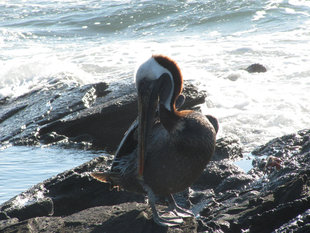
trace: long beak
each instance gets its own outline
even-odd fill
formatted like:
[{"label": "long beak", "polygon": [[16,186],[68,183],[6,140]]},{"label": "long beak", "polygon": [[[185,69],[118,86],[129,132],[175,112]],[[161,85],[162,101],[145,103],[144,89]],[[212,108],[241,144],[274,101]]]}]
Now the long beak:
[{"label": "long beak", "polygon": [[158,84],[154,81],[148,81],[143,83],[138,89],[138,116],[139,120],[138,133],[138,153],[139,157],[138,170],[138,177],[141,178],[143,177],[144,169],[144,161],[145,155],[147,148],[147,143],[148,135],[153,125],[154,119],[155,114],[158,102]]}]

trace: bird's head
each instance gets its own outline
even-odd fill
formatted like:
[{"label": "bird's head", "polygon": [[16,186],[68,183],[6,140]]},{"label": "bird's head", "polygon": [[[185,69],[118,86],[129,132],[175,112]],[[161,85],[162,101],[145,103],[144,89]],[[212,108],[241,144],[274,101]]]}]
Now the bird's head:
[{"label": "bird's head", "polygon": [[139,167],[139,175],[142,177],[143,173],[144,155],[145,153],[148,133],[153,123],[155,114],[158,104],[164,106],[167,110],[172,112],[175,111],[175,106],[176,100],[182,91],[183,81],[179,67],[175,62],[166,56],[158,55],[154,55],[138,67],[135,76],[136,87],[138,94],[138,107],[139,129],[138,137],[139,147],[138,153],[140,158]]}]

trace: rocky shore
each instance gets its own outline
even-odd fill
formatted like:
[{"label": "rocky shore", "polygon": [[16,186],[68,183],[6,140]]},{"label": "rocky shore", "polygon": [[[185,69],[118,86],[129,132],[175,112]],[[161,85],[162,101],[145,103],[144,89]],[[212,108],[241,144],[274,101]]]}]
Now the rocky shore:
[{"label": "rocky shore", "polygon": [[[90,171],[98,169],[108,169],[114,156],[101,156],[40,183],[0,205],[0,232],[151,232],[310,232],[310,130],[303,130],[296,133],[277,138],[255,149],[252,153],[252,169],[246,173],[233,163],[243,157],[242,149],[237,138],[229,136],[217,139],[216,153],[202,175],[189,189],[175,195],[178,204],[191,209],[197,218],[187,218],[182,226],[166,228],[159,226],[153,222],[150,210],[143,195],[114,190],[110,190],[109,185],[97,182],[88,175]],[[45,90],[35,90],[15,99],[5,98],[0,99],[0,142],[2,146],[9,145],[48,145],[66,148],[103,149],[113,153],[122,136],[136,116],[137,109],[134,85],[123,86],[116,91],[105,83],[82,86],[70,87],[60,82],[54,82]],[[184,94],[187,100],[182,108],[200,109],[196,106],[205,102],[206,93],[200,92],[192,85],[186,82]]]}]

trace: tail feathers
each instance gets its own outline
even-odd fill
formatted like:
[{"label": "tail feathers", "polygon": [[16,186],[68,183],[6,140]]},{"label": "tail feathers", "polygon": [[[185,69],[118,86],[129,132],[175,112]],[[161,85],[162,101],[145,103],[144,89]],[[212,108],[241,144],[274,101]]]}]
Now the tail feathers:
[{"label": "tail feathers", "polygon": [[210,115],[206,115],[206,116],[210,122],[213,126],[216,132],[217,133],[219,129],[219,124],[217,118],[213,117],[215,116]]},{"label": "tail feathers", "polygon": [[111,180],[109,178],[109,173],[101,172],[92,172],[90,175],[95,179],[101,182],[107,183],[111,183]]},{"label": "tail feathers", "polygon": [[89,175],[95,179],[101,182],[106,183],[110,183],[111,185],[110,190],[114,189],[112,188],[117,188],[118,192],[119,191],[121,183],[120,175],[118,173],[104,172],[93,172]]}]

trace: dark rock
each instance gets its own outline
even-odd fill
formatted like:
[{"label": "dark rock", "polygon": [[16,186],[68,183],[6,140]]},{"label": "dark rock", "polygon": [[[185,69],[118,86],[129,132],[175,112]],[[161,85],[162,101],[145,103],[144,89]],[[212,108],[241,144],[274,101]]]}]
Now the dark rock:
[{"label": "dark rock", "polygon": [[267,70],[263,65],[256,63],[254,64],[253,64],[247,67],[248,68],[244,69],[250,73],[255,73],[266,72]]},{"label": "dark rock", "polygon": [[223,180],[214,190],[216,193],[228,191],[226,190],[239,190],[250,183],[254,181],[254,179],[252,176],[242,173],[238,174],[233,174],[224,179]]},{"label": "dark rock", "polygon": [[20,221],[16,218],[9,218],[11,219],[4,220],[0,220],[0,230],[3,229],[4,229],[9,226],[13,225],[19,222]]},{"label": "dark rock", "polygon": [[[99,157],[74,169],[62,173],[35,186],[23,193],[2,204],[0,208],[2,218],[0,232],[9,232],[17,229],[26,231],[30,229],[35,229],[48,232],[56,226],[60,231],[71,232],[115,232],[128,232],[128,229],[132,229],[132,232],[179,232],[186,231],[193,232],[197,228],[196,223],[193,219],[187,219],[185,224],[177,228],[168,229],[159,226],[153,222],[150,210],[144,202],[144,196],[123,191],[110,190],[110,185],[98,182],[90,178],[87,172],[99,169],[106,170],[111,162],[111,157]],[[50,219],[46,216],[54,216]]]},{"label": "dark rock", "polygon": [[0,116],[0,123],[9,118],[18,112],[27,107],[27,104],[22,104],[24,105],[17,106],[13,106],[13,108],[1,113]]},{"label": "dark rock", "polygon": [[283,157],[292,156],[295,154],[303,153],[309,151],[310,139],[310,130],[302,130],[300,131],[299,131],[295,134],[291,134],[276,138],[267,143],[267,144],[260,146],[253,151],[252,154],[259,156],[269,156],[271,155],[277,157]]},{"label": "dark rock", "polygon": [[112,91],[108,90],[108,86],[109,88],[108,84],[101,82],[102,83],[98,83],[94,84],[94,86],[96,93],[95,93],[97,97],[97,98],[106,96],[108,94]]},{"label": "dark rock", "polygon": [[[88,171],[108,169],[113,156],[99,157],[74,169],[62,173],[48,180],[13,198],[0,206],[0,232],[28,231],[32,229],[43,232],[127,232],[131,229],[135,232],[240,232],[244,231],[253,232],[281,232],[286,231],[307,232],[310,224],[309,212],[310,204],[310,160],[310,152],[302,150],[308,142],[306,138],[310,135],[310,130],[297,132],[297,134],[279,138],[267,143],[269,150],[267,150],[267,146],[261,147],[270,157],[278,153],[274,148],[282,148],[284,152],[282,158],[283,164],[280,170],[275,169],[267,173],[255,166],[247,175],[244,172],[227,159],[216,161],[211,161],[198,181],[187,191],[176,195],[177,202],[182,205],[189,199],[194,213],[201,217],[196,220],[189,218],[180,227],[166,228],[159,227],[152,221],[150,209],[144,202],[144,196],[123,191],[109,190],[109,185],[96,182],[88,176]],[[295,153],[288,153],[289,144]],[[297,140],[299,145],[296,151]]]},{"label": "dark rock", "polygon": [[231,136],[227,136],[217,140],[215,152],[212,158],[213,161],[217,161],[221,160],[226,159],[234,160],[239,159],[243,157],[242,151],[242,147],[238,138]]},{"label": "dark rock", "polygon": [[294,218],[292,219],[288,222],[279,227],[276,232],[294,232],[305,233],[310,232],[310,209],[309,209],[304,212],[298,215]]},{"label": "dark rock", "polygon": [[0,220],[5,220],[9,219],[9,218],[6,213],[1,211],[0,214]]},{"label": "dark rock", "polygon": [[191,189],[190,195],[190,199],[191,203],[196,204],[197,204],[202,201],[206,201],[204,200],[212,198],[215,196],[214,191],[213,189],[199,190],[195,190],[195,191]]},{"label": "dark rock", "polygon": [[2,105],[6,103],[7,103],[7,102],[9,99],[9,97],[0,97],[0,105]]},{"label": "dark rock", "polygon": [[[137,113],[136,91],[134,85],[115,84],[110,87],[105,83],[99,83],[81,86],[69,86],[59,80],[51,80],[48,88],[40,90],[34,90],[30,92],[9,101],[6,99],[1,99],[0,123],[0,142],[16,145],[37,145],[44,144],[87,149],[106,149],[110,151],[114,151],[125,132],[136,117]],[[190,84],[185,82],[184,94],[186,98],[182,108],[197,108],[197,105],[204,103],[206,95],[204,92],[198,92],[197,88]]]},{"label": "dark rock", "polygon": [[[68,137],[70,141],[77,141],[81,140],[80,135],[84,135],[88,142],[91,142],[93,147],[100,149],[105,149],[111,151],[115,150],[129,126],[137,117],[137,103],[136,98],[137,98],[134,87],[130,86],[128,88],[128,93],[121,96],[106,97],[108,101],[104,101],[104,103],[81,111],[78,115],[48,124],[42,127],[39,132],[39,137],[43,143],[49,144],[50,143],[55,143],[55,140],[50,140],[49,136],[51,132],[56,132],[57,135],[62,135]],[[186,84],[185,87],[184,94],[186,98],[182,108],[193,108],[198,104],[204,103],[205,98],[205,94],[197,92],[197,88],[190,84]]]},{"label": "dark rock", "polygon": [[203,103],[204,103],[207,96],[207,93],[204,91],[198,91],[197,87],[190,83],[185,81],[184,84],[184,88],[182,93],[185,97],[185,101],[181,108],[179,109],[193,109],[198,110],[200,109],[196,106]]},{"label": "dark rock", "polygon": [[0,119],[0,142],[3,143],[8,142],[14,145],[36,145],[40,144],[38,136],[38,129],[42,126],[60,119],[69,115],[72,115],[90,106],[95,105],[97,98],[96,93],[103,94],[103,89],[108,87],[106,84],[98,84],[81,86],[69,86],[59,80],[52,80],[48,88],[40,90],[34,90],[30,92],[6,102],[1,106]]},{"label": "dark rock", "polygon": [[54,218],[40,217],[34,218],[15,224],[13,224],[1,230],[2,233],[24,230],[24,232],[75,232],[99,232],[138,233],[145,233],[166,232],[170,233],[185,232],[196,232],[197,226],[196,222],[192,218],[186,219],[186,223],[177,228],[168,228],[162,227],[154,223],[151,218],[151,214],[146,204],[132,202],[130,203],[124,203],[114,207],[106,206],[96,207],[78,212],[78,213],[63,217],[52,217]]},{"label": "dark rock", "polygon": [[62,135],[70,138],[70,140],[75,141],[78,135],[87,135],[95,148],[103,148],[107,149],[107,147],[114,149],[121,140],[123,135],[136,117],[137,111],[136,98],[136,94],[131,94],[117,98],[110,102],[84,110],[78,115],[69,119],[57,121],[42,127],[39,132],[40,138],[45,143],[51,143],[46,140],[45,135],[52,132],[56,132],[58,135]]},{"label": "dark rock", "polygon": [[[214,187],[215,194],[200,212],[203,217],[198,229],[200,231],[211,231],[234,232],[248,231],[251,232],[284,232],[279,229],[294,229],[294,231],[306,232],[310,219],[305,217],[305,212],[310,207],[309,188],[310,186],[309,181],[310,167],[309,158],[310,152],[304,152],[302,148],[308,143],[307,139],[310,134],[309,130],[303,130],[295,134],[275,139],[260,148],[265,152],[268,152],[267,155],[272,156],[279,155],[278,150],[282,151],[282,156],[283,164],[280,170],[275,169],[269,173],[262,172],[255,167],[248,173],[252,176],[237,173],[227,176],[220,184],[217,176],[210,176],[209,180],[214,182],[218,186]],[[301,218],[300,227],[292,225],[292,219]],[[218,222],[219,220],[227,224],[221,225]],[[224,169],[216,174],[225,173]],[[244,185],[242,185],[242,179],[244,179]],[[207,183],[206,175],[204,181]],[[216,171],[212,168],[208,170]],[[237,186],[233,183],[237,181]],[[258,179],[252,179],[256,176]],[[219,202],[219,205],[214,204]],[[232,188],[229,188],[231,184]]]},{"label": "dark rock", "polygon": [[0,211],[5,214],[10,218],[15,217],[20,220],[24,220],[32,217],[53,215],[54,216],[59,216],[68,215],[73,213],[93,206],[102,205],[111,205],[131,201],[144,201],[144,196],[126,192],[118,192],[115,190],[110,191],[110,185],[94,181],[88,176],[88,172],[97,169],[107,169],[108,161],[111,161],[111,157],[105,157],[99,157],[74,169],[67,171],[36,185],[30,189],[24,192],[4,203],[0,207]]},{"label": "dark rock", "polygon": [[[198,180],[194,183],[192,187],[196,190],[212,189],[216,190],[217,187],[223,182],[230,177],[236,176],[244,174],[244,172],[238,167],[227,160],[223,160],[225,161],[211,161],[207,166],[203,173]],[[244,185],[244,182],[243,177],[241,181]],[[233,186],[228,187],[227,185],[227,188],[233,188]],[[239,186],[243,184],[235,184]]]},{"label": "dark rock", "polygon": [[24,205],[18,206],[10,211],[6,213],[10,216],[14,216],[14,218],[18,218],[19,220],[23,220],[39,216],[52,216],[54,211],[53,204],[52,200],[49,198],[40,198],[35,201],[35,202]]}]

